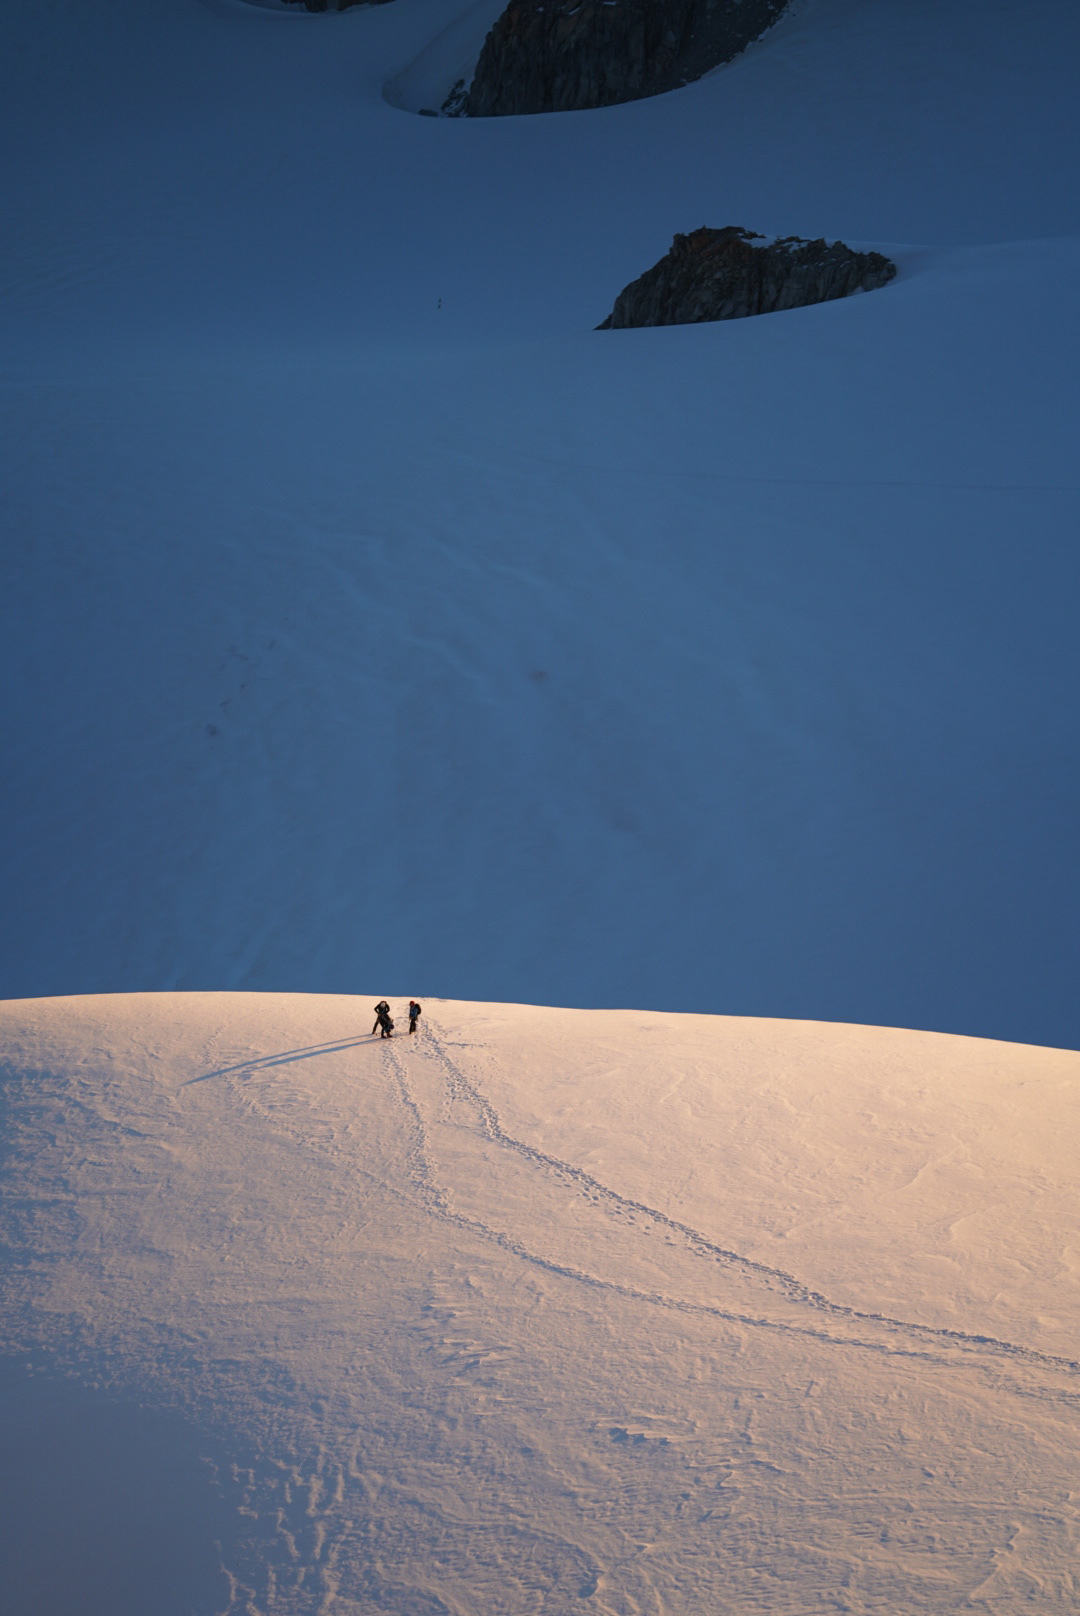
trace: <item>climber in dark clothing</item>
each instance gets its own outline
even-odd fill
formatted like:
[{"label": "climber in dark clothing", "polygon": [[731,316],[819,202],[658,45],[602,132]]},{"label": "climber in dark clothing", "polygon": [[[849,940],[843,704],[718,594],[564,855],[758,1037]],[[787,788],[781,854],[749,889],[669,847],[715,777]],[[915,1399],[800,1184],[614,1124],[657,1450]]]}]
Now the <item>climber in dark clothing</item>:
[{"label": "climber in dark clothing", "polygon": [[375,1012],[376,1020],[373,1029],[373,1036],[378,1032],[384,1016],[389,1017],[389,1005],[387,1001],[381,1000],[375,1007]]},{"label": "climber in dark clothing", "polygon": [[412,999],[409,1004],[409,1034],[415,1034],[417,1029],[417,1020],[421,1014],[421,1005]]},{"label": "climber in dark clothing", "polygon": [[384,1011],[379,1014],[378,1026],[381,1030],[379,1035],[384,1038],[390,1038],[392,1034],[394,1023],[388,1012]]}]

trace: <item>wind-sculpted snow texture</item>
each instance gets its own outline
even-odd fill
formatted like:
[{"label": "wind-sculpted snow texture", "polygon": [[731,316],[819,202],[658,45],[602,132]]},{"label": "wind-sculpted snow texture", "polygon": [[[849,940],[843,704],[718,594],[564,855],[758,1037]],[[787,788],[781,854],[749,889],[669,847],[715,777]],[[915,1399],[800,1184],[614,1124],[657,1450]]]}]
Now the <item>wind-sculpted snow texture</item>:
[{"label": "wind-sculpted snow texture", "polygon": [[607,106],[685,86],[742,51],[780,17],[788,0],[561,0],[512,0],[485,41],[463,110],[468,117],[556,112]]},{"label": "wind-sculpted snow texture", "polygon": [[[323,1611],[527,1613],[545,1610],[792,1616],[833,1608],[894,1613],[1067,1609],[1077,1598],[1075,1452],[1080,1432],[1078,1121],[1080,1055],[884,1029],[429,1002],[418,1038],[372,1039],[367,999],[258,995],[166,995],[8,1004],[0,1017],[5,1083],[2,1310],[10,1369],[0,1387],[0,1484],[22,1511],[5,1570],[19,1615],[68,1610],[126,1616],[167,1609],[304,1616]],[[159,1456],[149,1495],[176,1506],[158,1532],[161,1580],[146,1553],[107,1604],[94,1581],[65,1601],[62,1579],[95,1542],[113,1542],[148,1440]],[[39,1411],[57,1380],[68,1424],[38,1451],[11,1443],[22,1397]],[[97,1515],[66,1486],[65,1551],[57,1557],[49,1471],[71,1474],[73,1457]]]},{"label": "wind-sculpted snow texture", "polygon": [[719,230],[705,227],[686,235],[677,234],[667,255],[618,294],[613,311],[597,329],[614,329],[740,318],[813,305],[885,286],[896,274],[895,265],[879,253],[855,253],[843,243],[809,242],[790,237],[755,246],[755,233],[731,226]]},{"label": "wind-sculpted snow texture", "polygon": [[[799,0],[751,49],[686,89],[570,117],[427,119],[495,19],[498,0],[411,0],[320,15],[224,0],[0,0],[0,134],[5,152],[0,263],[0,995],[184,988],[342,991],[377,978],[465,998],[817,1017],[1079,1045],[1076,467],[1078,199],[1080,9],[1070,0]],[[880,252],[899,267],[887,290],[757,319],[596,334],[616,292],[703,220]]]}]

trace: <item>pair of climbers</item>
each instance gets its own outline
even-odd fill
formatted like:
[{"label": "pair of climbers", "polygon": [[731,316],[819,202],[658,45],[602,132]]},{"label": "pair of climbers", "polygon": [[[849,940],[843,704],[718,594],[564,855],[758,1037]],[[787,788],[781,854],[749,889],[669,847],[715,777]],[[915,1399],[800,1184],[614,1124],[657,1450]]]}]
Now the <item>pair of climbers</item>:
[{"label": "pair of climbers", "polygon": [[[375,1007],[376,1020],[373,1029],[373,1037],[377,1031],[383,1039],[393,1036],[394,1022],[391,1016],[389,1003],[384,998]],[[414,1000],[410,1000],[408,1013],[409,1017],[409,1034],[415,1034],[417,1030],[417,1021],[422,1012],[420,1004]]]}]

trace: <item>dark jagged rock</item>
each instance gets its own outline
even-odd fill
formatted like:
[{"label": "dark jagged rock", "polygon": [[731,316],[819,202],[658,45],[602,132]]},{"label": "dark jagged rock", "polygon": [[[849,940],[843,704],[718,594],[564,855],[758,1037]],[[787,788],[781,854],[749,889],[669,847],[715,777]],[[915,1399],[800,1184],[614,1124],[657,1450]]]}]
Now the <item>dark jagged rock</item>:
[{"label": "dark jagged rock", "polygon": [[284,0],[284,4],[301,5],[310,12],[342,11],[363,4],[375,4],[386,3],[386,0]]},{"label": "dark jagged rock", "polygon": [[465,115],[468,96],[468,89],[464,78],[459,78],[451,87],[441,106],[441,112],[443,116],[456,117]]},{"label": "dark jagged rock", "polygon": [[733,319],[807,306],[883,287],[896,275],[896,266],[881,253],[856,253],[840,241],[827,245],[823,238],[811,241],[789,236],[758,247],[763,237],[734,226],[721,229],[701,228],[687,235],[677,234],[667,255],[619,294],[611,314],[597,329],[612,329]]},{"label": "dark jagged rock", "polygon": [[573,110],[606,106],[679,88],[737,55],[779,17],[789,0],[579,0],[513,0],[486,38],[463,112],[472,117]]}]

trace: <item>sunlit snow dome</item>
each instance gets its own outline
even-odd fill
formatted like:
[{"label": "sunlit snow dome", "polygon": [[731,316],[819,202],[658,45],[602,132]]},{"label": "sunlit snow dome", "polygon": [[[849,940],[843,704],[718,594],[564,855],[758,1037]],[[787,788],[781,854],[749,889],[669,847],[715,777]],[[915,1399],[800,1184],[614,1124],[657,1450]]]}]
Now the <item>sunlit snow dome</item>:
[{"label": "sunlit snow dome", "polygon": [[1027,1609],[1034,1589],[1067,1606],[1074,1566],[1077,1357],[1080,1054],[912,1032],[727,1018],[425,1002],[415,1037],[393,995],[400,1037],[372,1039],[368,996],[170,994],[32,1001],[0,1008],[10,1157],[4,1175],[2,1300],[9,1360],[0,1371],[6,1608],[27,1616],[77,1609],[92,1616],[163,1612],[480,1611],[519,1616],[542,1608],[806,1613],[857,1601],[905,1615],[981,1603],[1000,1613]]}]

